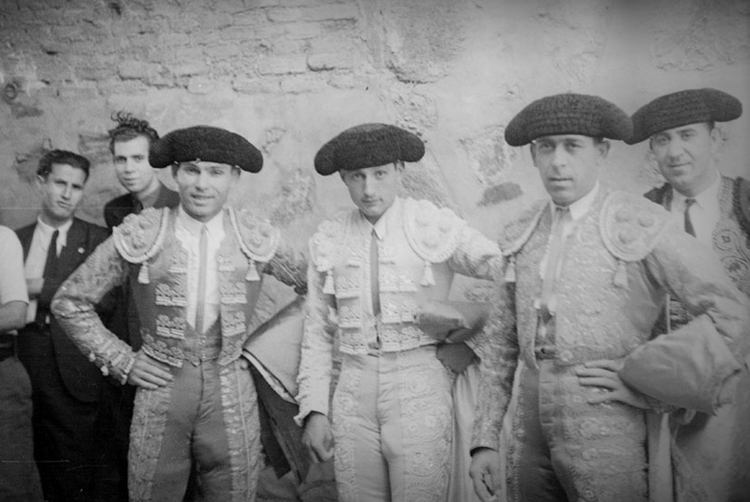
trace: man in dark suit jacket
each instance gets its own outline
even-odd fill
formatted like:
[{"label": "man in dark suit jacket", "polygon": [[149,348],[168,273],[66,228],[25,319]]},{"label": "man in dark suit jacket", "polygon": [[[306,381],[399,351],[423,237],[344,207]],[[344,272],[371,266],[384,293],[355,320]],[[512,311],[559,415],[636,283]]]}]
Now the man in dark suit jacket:
[{"label": "man in dark suit jacket", "polygon": [[90,501],[96,455],[94,434],[98,411],[98,403],[103,376],[67,336],[49,310],[51,300],[60,285],[108,236],[107,230],[74,217],[74,213],[80,203],[89,172],[89,160],[72,152],[53,150],[42,156],[37,172],[39,188],[42,196],[42,208],[36,223],[16,231],[23,248],[25,274],[31,302],[26,325],[18,338],[18,355],[28,372],[32,383],[35,458],[39,469],[46,501]]},{"label": "man in dark suit jacket", "polygon": [[112,118],[117,122],[117,126],[109,131],[109,148],[112,153],[117,179],[128,192],[108,202],[104,208],[104,216],[107,227],[110,229],[121,224],[126,216],[133,213],[140,213],[144,208],[151,207],[159,208],[168,207],[173,208],[179,204],[179,195],[159,181],[149,161],[148,155],[150,143],[159,138],[157,131],[151,127],[148,122],[137,118],[128,113],[119,112]]}]

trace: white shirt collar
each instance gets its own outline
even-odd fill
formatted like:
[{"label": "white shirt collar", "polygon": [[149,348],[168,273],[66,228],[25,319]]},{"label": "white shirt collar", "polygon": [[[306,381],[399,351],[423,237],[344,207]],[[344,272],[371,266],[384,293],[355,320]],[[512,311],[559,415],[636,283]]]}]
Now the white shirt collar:
[{"label": "white shirt collar", "polygon": [[[722,177],[718,172],[714,180],[704,191],[692,198],[694,199],[697,206],[703,209],[707,209],[718,204],[720,190]],[[689,198],[672,187],[672,207],[679,208],[685,208],[685,201]]]},{"label": "white shirt collar", "polygon": [[[577,221],[585,215],[592,207],[600,188],[600,183],[597,181],[591,191],[566,207],[569,209],[572,221]],[[551,210],[554,217],[556,208],[559,207],[550,199]]]},{"label": "white shirt collar", "polygon": [[203,226],[205,225],[209,236],[213,238],[217,238],[223,234],[223,217],[224,209],[223,209],[209,221],[204,223],[195,219],[187,213],[180,204],[178,208],[177,220],[188,233],[195,237],[199,237]]},{"label": "white shirt collar", "polygon": [[369,233],[374,230],[379,240],[383,240],[387,234],[389,226],[393,225],[392,220],[398,217],[397,215],[400,214],[400,210],[402,202],[400,198],[396,197],[391,205],[381,216],[374,225],[360,212],[359,213],[362,221],[365,222]]},{"label": "white shirt collar", "polygon": [[47,245],[50,243],[54,231],[59,231],[59,233],[57,241],[58,251],[63,247],[67,245],[67,238],[68,232],[71,227],[73,222],[73,217],[68,221],[59,227],[54,227],[44,222],[40,215],[37,219],[37,228]]}]

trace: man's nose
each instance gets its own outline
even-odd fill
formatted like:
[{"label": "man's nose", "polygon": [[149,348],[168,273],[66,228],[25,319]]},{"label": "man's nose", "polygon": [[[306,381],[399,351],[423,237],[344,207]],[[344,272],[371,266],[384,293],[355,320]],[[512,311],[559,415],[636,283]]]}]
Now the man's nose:
[{"label": "man's nose", "polygon": [[373,179],[368,177],[367,176],[364,180],[363,185],[363,191],[366,195],[370,195],[374,194],[375,190],[375,184]]},{"label": "man's nose", "polygon": [[203,189],[207,187],[208,183],[208,176],[205,172],[201,171],[196,177],[195,186],[198,188]]},{"label": "man's nose", "polygon": [[557,145],[552,153],[551,166],[558,169],[567,165],[568,155],[562,145]]},{"label": "man's nose", "polygon": [[680,140],[670,140],[667,150],[667,155],[672,158],[679,157],[684,151],[683,145]]}]

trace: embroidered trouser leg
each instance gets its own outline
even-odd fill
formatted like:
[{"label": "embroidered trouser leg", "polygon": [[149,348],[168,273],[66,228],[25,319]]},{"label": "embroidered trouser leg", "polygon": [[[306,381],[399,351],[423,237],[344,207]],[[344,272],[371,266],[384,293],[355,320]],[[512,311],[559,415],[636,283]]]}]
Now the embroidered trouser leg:
[{"label": "embroidered trouser leg", "polygon": [[336,477],[340,501],[345,502],[413,502],[445,501],[449,474],[452,416],[451,375],[435,357],[435,346],[430,346],[397,353],[360,356],[344,355],[339,382],[334,396],[333,413]]},{"label": "embroidered trouser leg", "polygon": [[587,402],[598,390],[580,386],[575,371],[576,366],[559,366],[552,360],[541,360],[538,371],[532,368],[524,368],[520,374],[518,412],[510,461],[510,495],[517,500],[560,500],[560,486],[570,502],[588,501],[615,502],[645,502],[648,497],[645,442],[646,438],[645,414],[640,409],[618,403],[592,405]]},{"label": "embroidered trouser leg", "polygon": [[139,389],[131,432],[130,469],[129,483],[132,501],[182,502],[192,468],[196,472],[197,494],[191,499],[197,502],[254,501],[258,475],[260,448],[257,399],[249,372],[240,369],[237,361],[223,368],[214,362],[202,362],[196,366],[186,362],[182,368],[174,368],[172,385],[153,391]]}]

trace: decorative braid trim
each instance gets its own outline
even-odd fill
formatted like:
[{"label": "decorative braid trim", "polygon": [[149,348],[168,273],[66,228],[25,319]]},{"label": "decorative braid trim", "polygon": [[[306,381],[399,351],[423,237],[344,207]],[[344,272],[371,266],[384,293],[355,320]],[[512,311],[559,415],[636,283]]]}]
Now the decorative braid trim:
[{"label": "decorative braid trim", "polygon": [[604,201],[601,214],[600,225],[600,233],[606,248],[616,258],[626,262],[632,262],[641,260],[650,253],[661,236],[669,220],[667,211],[663,207],[651,202],[639,195],[621,191],[613,191]]},{"label": "decorative braid trim", "polygon": [[521,227],[525,228],[518,238],[511,237],[511,240],[507,246],[501,246],[501,250],[504,257],[508,257],[518,253],[528,240],[536,228],[543,214],[545,209],[548,205],[548,201],[541,200],[534,203],[534,207],[528,211],[518,219],[508,224],[504,229],[504,234],[513,233],[512,230],[516,230]]},{"label": "decorative braid trim", "polygon": [[258,262],[269,262],[276,252],[280,241],[280,232],[269,224],[265,224],[270,231],[268,238],[267,249],[251,249],[246,243],[237,220],[236,211],[232,208],[228,208],[228,212],[231,223],[236,235],[241,250],[248,258]]},{"label": "decorative braid trim", "polygon": [[[132,231],[136,221],[145,221],[143,213],[132,218],[127,218],[124,224],[113,228],[113,241],[117,250],[124,259],[129,262],[135,264],[140,264],[145,262],[157,254],[162,246],[167,232],[169,215],[170,211],[168,207],[160,209],[152,209],[152,211],[160,211],[159,229],[155,239],[151,246],[146,248],[145,251],[140,254],[133,253],[128,241],[132,239],[129,236]],[[145,217],[149,217],[148,213]]]},{"label": "decorative braid trim", "polygon": [[403,220],[406,237],[410,245],[417,255],[424,260],[431,263],[440,263],[449,259],[455,252],[460,242],[461,232],[465,224],[454,212],[447,208],[439,208],[430,202],[425,200],[404,199]]}]

